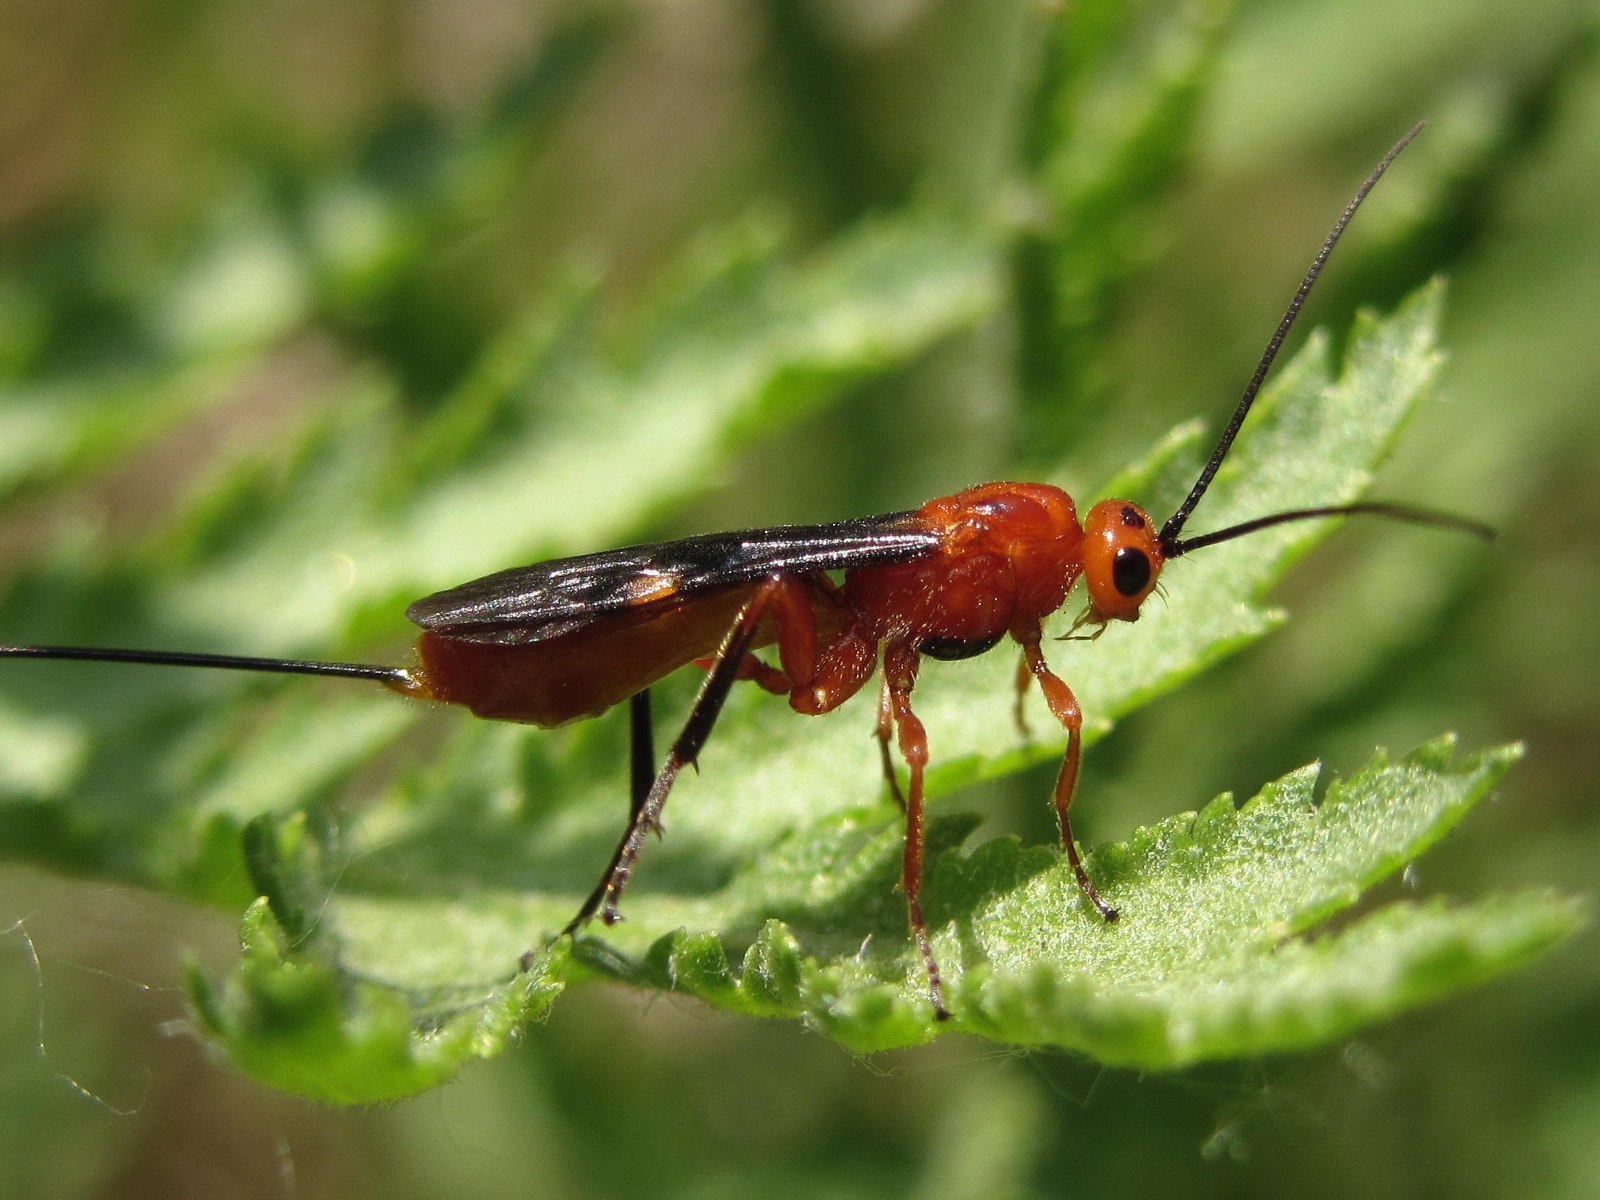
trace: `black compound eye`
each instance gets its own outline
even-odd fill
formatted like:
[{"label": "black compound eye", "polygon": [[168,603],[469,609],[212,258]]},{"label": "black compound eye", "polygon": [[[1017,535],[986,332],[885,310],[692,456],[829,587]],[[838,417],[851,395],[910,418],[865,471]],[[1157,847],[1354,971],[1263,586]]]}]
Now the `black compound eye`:
[{"label": "black compound eye", "polygon": [[1126,597],[1133,597],[1142,593],[1149,583],[1151,576],[1151,565],[1148,557],[1142,550],[1125,546],[1116,551],[1112,568],[1112,579],[1117,592]]}]

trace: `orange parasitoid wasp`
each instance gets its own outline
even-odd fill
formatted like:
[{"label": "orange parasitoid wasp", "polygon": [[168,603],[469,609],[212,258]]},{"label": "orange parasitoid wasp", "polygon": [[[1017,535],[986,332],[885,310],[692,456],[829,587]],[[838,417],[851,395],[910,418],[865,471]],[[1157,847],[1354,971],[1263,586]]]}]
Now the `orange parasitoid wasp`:
[{"label": "orange parasitoid wasp", "polygon": [[[805,714],[828,713],[880,675],[875,729],[885,781],[907,820],[902,879],[910,924],[937,1016],[947,1016],[940,973],[922,912],[924,777],[930,746],[911,699],[922,657],[953,661],[982,654],[1009,636],[1020,647],[1019,694],[1036,682],[1069,739],[1053,793],[1062,846],[1084,895],[1108,922],[1119,915],[1095,890],[1074,842],[1069,813],[1079,772],[1082,714],[1070,686],[1050,669],[1041,650],[1043,620],[1063,608],[1081,577],[1088,600],[1067,636],[1095,637],[1112,621],[1134,622],[1169,560],[1279,524],[1322,517],[1373,515],[1493,537],[1493,531],[1474,520],[1399,504],[1366,502],[1281,511],[1198,536],[1180,536],[1227,454],[1327,258],[1369,191],[1422,128],[1419,123],[1394,145],[1365,180],[1326,237],[1271,337],[1227,426],[1187,497],[1159,527],[1139,505],[1119,498],[1099,501],[1080,522],[1072,497],[1047,483],[994,482],[931,500],[917,509],[821,525],[775,527],[707,535],[555,560],[500,572],[418,600],[406,613],[421,629],[411,667],[94,647],[0,646],[0,656],[181,666],[367,679],[411,697],[465,706],[478,716],[550,728],[597,715],[626,699],[631,721],[631,804],[628,824],[598,883],[563,932],[573,934],[596,916],[610,925],[647,833],[656,829],[677,774],[696,761],[736,680],[751,680]],[[691,662],[708,670],[682,728],[659,765],[653,750],[650,686]],[[896,774],[891,741],[909,769],[903,791]],[[776,666],[753,652],[776,645]]]}]

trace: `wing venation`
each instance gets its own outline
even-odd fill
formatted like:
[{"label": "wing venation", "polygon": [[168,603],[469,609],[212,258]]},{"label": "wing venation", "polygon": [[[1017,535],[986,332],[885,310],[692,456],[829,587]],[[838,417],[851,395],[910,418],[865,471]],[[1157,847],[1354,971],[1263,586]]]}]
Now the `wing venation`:
[{"label": "wing venation", "polygon": [[746,582],[776,572],[826,571],[917,558],[938,546],[937,536],[918,523],[909,511],[822,525],[777,527],[712,534],[555,560],[498,572],[418,600],[407,609],[407,617],[427,631],[455,637],[512,644],[542,641],[580,627],[607,613],[670,601],[699,591]]}]

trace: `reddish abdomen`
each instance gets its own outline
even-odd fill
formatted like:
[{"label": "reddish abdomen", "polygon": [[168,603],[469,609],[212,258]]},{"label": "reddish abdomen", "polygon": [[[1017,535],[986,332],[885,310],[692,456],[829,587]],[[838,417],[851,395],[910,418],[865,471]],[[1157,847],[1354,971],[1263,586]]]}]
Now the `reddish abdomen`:
[{"label": "reddish abdomen", "polygon": [[547,640],[511,645],[462,639],[432,631],[423,633],[416,642],[418,687],[414,693],[428,699],[465,706],[480,717],[551,727],[598,715],[693,660],[714,654],[750,593],[750,584],[696,595],[690,600],[610,613],[577,630]]}]

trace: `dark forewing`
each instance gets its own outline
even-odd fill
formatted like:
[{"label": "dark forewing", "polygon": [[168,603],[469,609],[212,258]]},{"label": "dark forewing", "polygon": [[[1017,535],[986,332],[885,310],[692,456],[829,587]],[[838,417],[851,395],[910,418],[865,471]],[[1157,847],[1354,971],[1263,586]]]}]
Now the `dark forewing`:
[{"label": "dark forewing", "polygon": [[823,525],[775,527],[715,534],[560,559],[499,572],[419,600],[406,609],[408,618],[428,631],[464,639],[512,644],[542,641],[579,628],[603,614],[665,602],[697,591],[754,580],[775,572],[827,571],[916,558],[935,550],[939,539],[907,511]]}]

